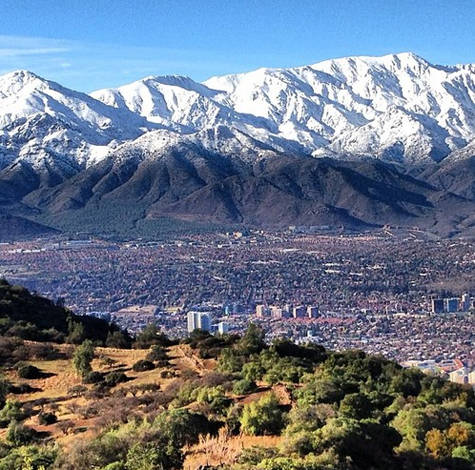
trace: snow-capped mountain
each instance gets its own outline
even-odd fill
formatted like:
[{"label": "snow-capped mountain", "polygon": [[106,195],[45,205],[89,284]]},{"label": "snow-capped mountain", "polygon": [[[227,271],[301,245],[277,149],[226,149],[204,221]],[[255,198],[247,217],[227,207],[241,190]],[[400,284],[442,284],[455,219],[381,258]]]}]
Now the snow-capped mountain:
[{"label": "snow-capped mountain", "polygon": [[[91,96],[108,105],[121,109],[125,108],[145,118],[150,122],[160,124],[183,135],[196,133],[200,131],[215,128],[227,127],[231,133],[237,132],[246,134],[258,142],[258,146],[267,144],[278,151],[306,151],[296,140],[289,141],[272,133],[266,120],[254,115],[236,112],[233,108],[226,103],[221,103],[222,99],[217,95],[223,95],[221,91],[212,90],[204,85],[196,82],[187,77],[175,76],[165,76],[163,77],[149,77],[115,89],[104,89],[91,93]],[[176,140],[173,132],[170,137],[172,142]]]},{"label": "snow-capped mountain", "polygon": [[151,121],[188,133],[215,126],[232,127],[277,150],[306,153],[316,156],[333,156],[355,158],[363,156],[404,163],[420,163],[426,161],[439,161],[453,151],[463,147],[475,137],[475,64],[449,67],[433,65],[410,52],[380,57],[354,57],[330,60],[308,66],[285,69],[260,69],[247,73],[210,78],[201,85],[186,77],[150,77],[116,89],[106,89],[91,93],[94,98],[119,109],[127,108]]},{"label": "snow-capped mountain", "polygon": [[114,89],[102,89],[89,95],[71,90],[22,70],[0,76],[0,211],[21,221],[34,220],[57,229],[100,233],[154,230],[156,220],[162,217],[188,221],[277,226],[309,224],[367,228],[388,224],[433,230],[445,236],[475,234],[474,204],[475,138],[475,65],[445,67],[432,65],[411,53],[377,57],[359,57],[331,60],[304,67],[285,69],[261,69],[248,73],[211,78],[202,84],[180,76],[151,77]]},{"label": "snow-capped mountain", "polygon": [[146,120],[125,108],[121,109],[114,108],[92,98],[88,95],[65,88],[56,83],[45,80],[28,71],[18,71],[0,76],[0,168],[17,159],[30,162],[34,166],[68,166],[80,168],[103,158],[109,151],[109,145],[115,141],[137,138],[149,124]]},{"label": "snow-capped mountain", "polygon": [[33,166],[64,167],[69,174],[91,165],[113,154],[121,143],[130,141],[150,131],[154,131],[134,144],[160,148],[184,142],[192,142],[214,152],[257,158],[269,156],[273,153],[351,159],[370,157],[403,164],[421,164],[440,161],[472,142],[475,137],[475,64],[449,67],[433,65],[410,52],[380,57],[354,57],[330,60],[308,66],[285,69],[259,69],[252,72],[211,78],[201,84],[187,77],[173,76],[151,77],[114,89],[99,90],[88,95],[70,90],[23,70],[0,76],[0,169],[16,161],[28,162]]},{"label": "snow-capped mountain", "polygon": [[[316,154],[326,153],[329,149],[336,154],[346,154],[376,156],[384,159],[414,162],[426,159],[440,160],[451,151],[464,146],[473,138],[475,131],[475,65],[448,67],[436,66],[413,54],[404,53],[379,57],[357,57],[329,60],[309,66],[290,69],[262,69],[249,73],[211,78],[204,83],[210,88],[224,91],[216,98],[239,112],[251,114],[265,118],[273,132],[286,139],[299,141]],[[322,145],[322,137],[328,143]]]}]

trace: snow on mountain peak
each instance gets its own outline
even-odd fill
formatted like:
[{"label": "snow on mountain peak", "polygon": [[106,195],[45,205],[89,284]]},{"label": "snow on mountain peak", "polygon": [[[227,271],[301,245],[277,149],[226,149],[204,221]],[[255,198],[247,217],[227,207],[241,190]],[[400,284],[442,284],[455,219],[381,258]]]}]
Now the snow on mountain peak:
[{"label": "snow on mountain peak", "polygon": [[[45,160],[41,155],[50,155],[53,160],[66,161],[69,166],[73,161],[77,165],[87,164],[91,155],[105,152],[93,150],[97,147],[104,147],[113,141],[135,138],[141,133],[140,127],[146,124],[145,120],[125,109],[115,109],[82,93],[68,89],[54,82],[46,80],[28,71],[20,70],[0,76],[0,129],[11,162],[17,158],[26,159],[31,162]],[[4,158],[1,165],[9,164]]]},{"label": "snow on mountain peak", "polygon": [[377,57],[361,56],[332,59],[301,67],[272,69],[262,68],[246,73],[213,77],[201,83],[180,75],[150,76],[114,89],[102,89],[88,95],[68,89],[25,70],[20,70],[0,76],[0,142],[3,154],[17,158],[28,154],[32,160],[39,148],[48,154],[67,156],[87,165],[104,156],[123,141],[136,138],[145,132],[161,128],[137,140],[137,145],[159,138],[159,147],[180,141],[199,142],[208,150],[259,156],[268,149],[279,152],[348,157],[374,157],[402,163],[417,163],[442,160],[450,153],[465,146],[475,138],[475,64],[449,66],[433,65],[410,51]]}]

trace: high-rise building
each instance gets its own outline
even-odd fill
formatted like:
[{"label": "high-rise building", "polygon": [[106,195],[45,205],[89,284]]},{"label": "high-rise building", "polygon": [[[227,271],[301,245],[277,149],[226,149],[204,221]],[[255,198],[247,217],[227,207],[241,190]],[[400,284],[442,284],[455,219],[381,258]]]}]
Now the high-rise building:
[{"label": "high-rise building", "polygon": [[219,322],[217,326],[218,333],[222,335],[227,333],[229,331],[229,327],[228,323],[224,322]]},{"label": "high-rise building", "polygon": [[446,298],[445,297],[444,302],[445,311],[449,313],[453,313],[458,311],[459,307],[459,299],[457,298]]},{"label": "high-rise building", "polygon": [[307,306],[306,313],[307,311],[307,316],[310,318],[314,318],[318,317],[319,313],[318,307],[314,306]]},{"label": "high-rise building", "polygon": [[283,317],[287,317],[285,318],[291,317],[292,313],[292,305],[288,304],[285,304],[283,308]]},{"label": "high-rise building", "polygon": [[440,313],[444,312],[444,299],[438,298],[432,298],[431,301],[431,309],[432,313]]},{"label": "high-rise building", "polygon": [[238,314],[243,312],[243,307],[240,303],[234,302],[235,303],[225,304],[224,307],[224,314],[227,316],[234,314]]},{"label": "high-rise building", "polygon": [[187,327],[188,333],[190,333],[197,329],[200,329],[206,331],[210,331],[211,325],[210,317],[208,313],[202,312],[189,311],[187,315]]},{"label": "high-rise building", "polygon": [[303,318],[305,313],[305,307],[301,305],[299,306],[295,306],[292,311],[294,319],[295,318]]},{"label": "high-rise building", "polygon": [[269,311],[266,305],[262,304],[258,304],[257,306],[256,304],[256,316],[261,318],[267,316]]},{"label": "high-rise building", "polygon": [[470,310],[471,304],[471,299],[469,294],[467,293],[466,293],[462,295],[461,304],[461,309],[463,312],[467,312]]},{"label": "high-rise building", "polygon": [[270,306],[270,310],[272,318],[276,318],[277,319],[283,318],[283,311],[281,307],[277,306]]},{"label": "high-rise building", "polygon": [[211,321],[210,316],[208,313],[204,313],[200,312],[198,319],[198,328],[205,331],[210,331],[211,329]]}]

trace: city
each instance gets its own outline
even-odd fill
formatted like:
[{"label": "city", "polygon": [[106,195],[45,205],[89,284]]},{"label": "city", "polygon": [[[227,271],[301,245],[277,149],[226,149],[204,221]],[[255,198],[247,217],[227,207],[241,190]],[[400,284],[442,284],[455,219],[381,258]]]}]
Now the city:
[{"label": "city", "polygon": [[325,231],[304,231],[291,227],[280,232],[256,231],[184,236],[174,240],[148,242],[143,240],[119,242],[90,239],[79,240],[49,239],[0,245],[1,276],[12,282],[22,284],[67,306],[80,315],[92,315],[111,320],[135,333],[151,322],[173,338],[187,334],[187,312],[201,312],[209,315],[205,328],[224,333],[242,333],[251,321],[264,327],[268,341],[283,336],[299,342],[316,342],[334,350],[359,349],[406,363],[453,361],[452,371],[456,369],[459,361],[470,371],[474,360],[474,322],[472,293],[475,289],[475,243],[468,240],[433,240],[419,231],[399,231],[388,228],[369,234],[330,234]]}]

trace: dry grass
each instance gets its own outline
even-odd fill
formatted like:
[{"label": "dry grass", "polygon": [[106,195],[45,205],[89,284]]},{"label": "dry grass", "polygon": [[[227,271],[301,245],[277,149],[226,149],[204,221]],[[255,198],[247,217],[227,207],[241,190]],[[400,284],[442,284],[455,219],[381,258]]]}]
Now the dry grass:
[{"label": "dry grass", "polygon": [[[31,403],[39,399],[47,399],[45,406],[35,405],[34,410],[53,411],[58,418],[58,423],[46,426],[39,425],[37,415],[27,419],[26,424],[39,431],[48,432],[58,443],[66,448],[79,439],[87,439],[93,437],[98,431],[98,425],[102,415],[86,418],[74,412],[77,408],[93,404],[98,401],[80,396],[71,396],[69,389],[82,383],[75,371],[70,359],[58,359],[29,362],[52,376],[46,378],[31,380],[19,379],[15,371],[8,371],[8,377],[14,384],[25,383],[41,390],[21,395],[12,395],[11,398],[17,399],[24,403]],[[211,465],[230,464],[236,461],[243,449],[255,446],[266,447],[274,447],[279,444],[281,438],[273,436],[231,436],[226,428],[222,428],[216,436],[206,435],[200,437],[200,441],[196,445],[187,447],[184,469],[191,470],[197,469],[201,465]],[[133,363],[145,358],[149,350],[127,350],[111,348],[96,348],[96,357],[92,363],[93,370],[102,372],[123,371],[130,380],[117,385],[113,390],[149,383],[158,384],[163,391],[175,378],[161,378],[162,368],[141,372],[132,371]],[[170,347],[168,354],[172,368],[180,373],[190,369],[202,376],[216,368],[216,360],[202,360],[187,344]],[[282,404],[289,404],[290,395],[285,387],[280,385],[272,387]],[[269,392],[270,388],[263,386],[260,390],[244,398],[244,401],[252,401]],[[54,346],[63,352],[72,347],[66,345]],[[5,434],[5,430],[0,430],[0,438]],[[92,389],[93,385],[85,385],[88,390]],[[108,413],[107,409],[103,409],[103,416]],[[111,359],[108,364],[103,358]],[[72,426],[66,430],[67,424]]]},{"label": "dry grass", "polygon": [[[72,397],[68,390],[82,384],[80,377],[75,373],[71,359],[57,359],[54,360],[27,361],[51,376],[39,379],[19,379],[15,370],[8,371],[7,378],[14,384],[25,383],[38,390],[30,393],[12,395],[8,398],[17,399],[23,403],[30,404],[40,399],[48,402],[44,406],[33,406],[36,413],[41,410],[54,412],[58,418],[58,423],[46,426],[39,425],[36,415],[29,419],[24,423],[39,431],[45,431],[62,443],[78,438],[77,432],[81,431],[80,435],[86,437],[94,434],[94,428],[100,416],[85,419],[70,410],[78,406],[85,406],[94,402],[81,396]],[[136,372],[132,370],[132,366],[139,360],[144,359],[149,350],[129,350],[110,348],[95,348],[96,356],[92,363],[93,370],[105,373],[120,370],[126,373],[129,380],[116,386],[113,390],[144,384],[158,384],[163,390],[172,379],[161,378],[162,367],[150,371]],[[172,347],[169,355],[171,358],[182,357],[181,353],[176,352],[176,347]],[[61,352],[72,349],[70,345],[54,345]],[[67,432],[63,432],[60,427],[71,421],[73,425]],[[104,357],[112,359],[109,365],[104,362]],[[179,361],[171,359],[172,367],[177,367],[174,363]],[[93,385],[85,385],[88,390],[92,389]],[[0,430],[0,437],[4,434],[5,430]]]},{"label": "dry grass", "polygon": [[256,446],[267,448],[275,447],[279,445],[281,441],[281,436],[249,436],[241,434],[237,436],[232,436],[225,427],[219,429],[218,436],[205,435],[201,435],[198,443],[192,446],[188,446],[184,449],[186,456],[183,467],[184,470],[196,470],[201,466],[212,465],[210,466],[225,465],[236,463],[243,450],[249,448]]}]

